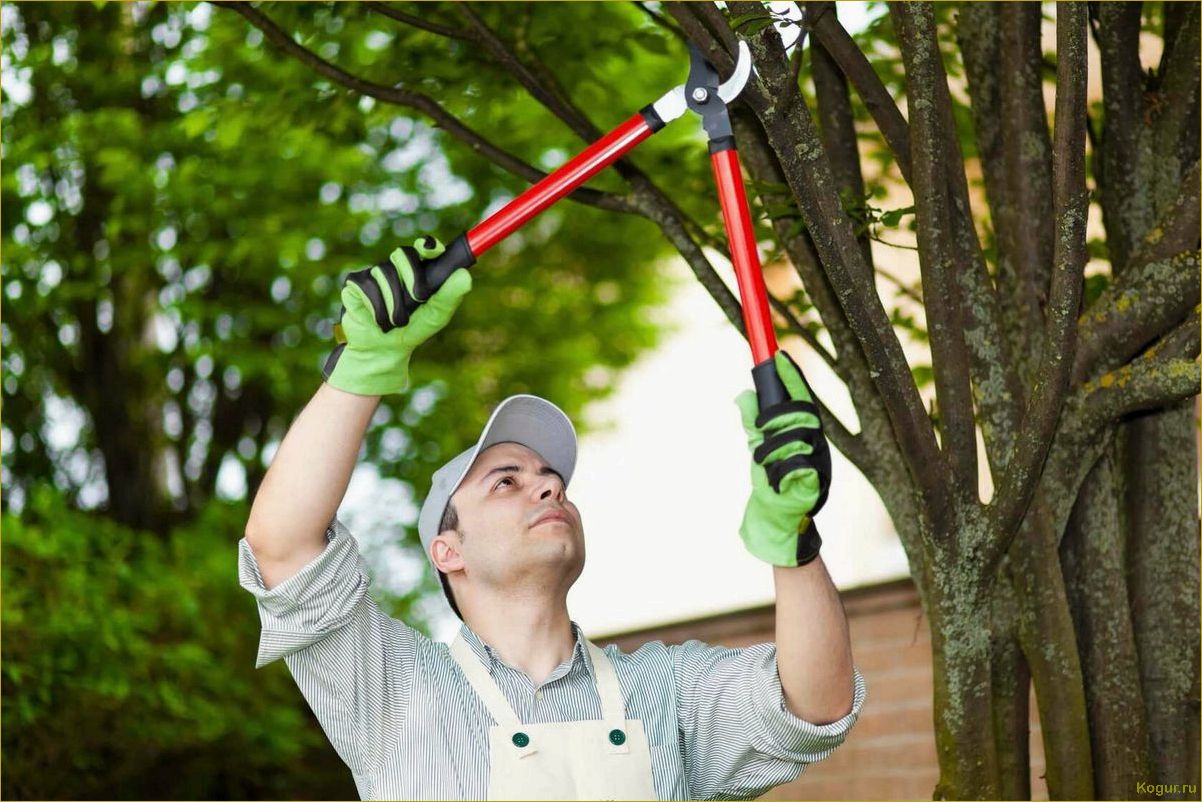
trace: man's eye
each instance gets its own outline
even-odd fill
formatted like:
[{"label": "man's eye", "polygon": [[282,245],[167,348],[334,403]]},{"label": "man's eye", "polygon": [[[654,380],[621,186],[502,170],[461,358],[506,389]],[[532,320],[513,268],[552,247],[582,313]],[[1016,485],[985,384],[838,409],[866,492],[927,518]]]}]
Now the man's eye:
[{"label": "man's eye", "polygon": [[503,483],[507,482],[514,483],[512,477],[505,477],[498,481],[496,485],[494,486],[494,490],[500,487]]}]

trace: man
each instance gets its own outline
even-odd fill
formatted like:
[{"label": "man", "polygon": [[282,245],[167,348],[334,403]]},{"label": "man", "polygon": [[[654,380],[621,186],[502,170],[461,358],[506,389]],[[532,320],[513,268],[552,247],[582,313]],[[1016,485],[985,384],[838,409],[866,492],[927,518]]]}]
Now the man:
[{"label": "man", "polygon": [[[740,532],[750,552],[774,564],[777,605],[776,642],[729,650],[693,641],[680,645],[646,644],[631,654],[593,646],[567,614],[566,595],[584,567],[585,543],[580,512],[566,495],[576,461],[576,436],[568,417],[548,401],[524,394],[501,402],[475,444],[436,471],[417,526],[423,546],[464,626],[449,648],[384,615],[368,595],[369,581],[353,536],[334,518],[380,395],[404,391],[412,351],[446,325],[471,286],[470,274],[460,269],[433,295],[426,291],[423,268],[442,248],[430,238],[394,252],[387,263],[349,275],[342,293],[341,343],[324,366],[326,381],[294,422],[257,493],[239,552],[240,583],[257,598],[263,628],[257,666],[283,658],[336,750],[351,769],[362,799],[690,799],[755,798],[833,752],[858,718],[866,694],[863,679],[854,669],[841,601],[816,551],[821,543],[809,519],[826,498],[830,458],[805,381],[788,356],[777,355],[777,367],[791,399],[760,414],[751,390],[737,399],[753,451],[753,489]],[[660,533],[688,546],[689,532]],[[615,577],[615,594],[638,598]]]}]

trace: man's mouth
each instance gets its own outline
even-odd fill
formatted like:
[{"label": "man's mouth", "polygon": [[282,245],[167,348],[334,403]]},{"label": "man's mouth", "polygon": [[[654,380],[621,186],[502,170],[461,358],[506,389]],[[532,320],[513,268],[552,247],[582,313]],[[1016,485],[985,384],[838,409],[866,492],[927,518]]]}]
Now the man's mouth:
[{"label": "man's mouth", "polygon": [[533,524],[532,528],[541,524],[556,521],[560,521],[566,523],[570,523],[570,520],[565,512],[557,511],[550,511],[545,513]]}]

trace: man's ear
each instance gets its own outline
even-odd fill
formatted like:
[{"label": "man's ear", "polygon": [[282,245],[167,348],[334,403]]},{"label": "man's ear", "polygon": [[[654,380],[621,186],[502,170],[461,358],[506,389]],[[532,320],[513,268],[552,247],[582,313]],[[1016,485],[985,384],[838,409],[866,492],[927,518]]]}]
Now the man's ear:
[{"label": "man's ear", "polygon": [[449,573],[463,569],[464,565],[462,553],[459,548],[459,537],[453,530],[447,530],[438,535],[431,543],[430,550],[435,567],[444,573]]}]

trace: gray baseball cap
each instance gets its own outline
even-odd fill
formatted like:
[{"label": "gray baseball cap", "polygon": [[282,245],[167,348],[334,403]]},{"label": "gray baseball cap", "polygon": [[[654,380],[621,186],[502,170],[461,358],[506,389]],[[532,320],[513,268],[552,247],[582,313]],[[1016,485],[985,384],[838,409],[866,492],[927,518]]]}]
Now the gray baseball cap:
[{"label": "gray baseball cap", "polygon": [[508,397],[498,404],[484,428],[477,443],[450,460],[433,474],[431,488],[420,510],[418,525],[419,534],[427,559],[432,561],[429,546],[439,533],[438,528],[449,501],[468,473],[480,453],[497,443],[512,442],[525,446],[540,455],[562,477],[565,487],[570,483],[577,457],[577,441],[575,429],[567,415],[553,403],[533,395],[520,394]]}]

